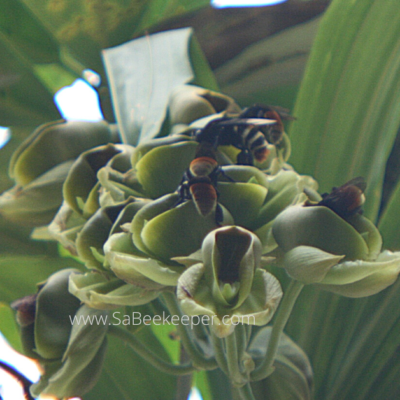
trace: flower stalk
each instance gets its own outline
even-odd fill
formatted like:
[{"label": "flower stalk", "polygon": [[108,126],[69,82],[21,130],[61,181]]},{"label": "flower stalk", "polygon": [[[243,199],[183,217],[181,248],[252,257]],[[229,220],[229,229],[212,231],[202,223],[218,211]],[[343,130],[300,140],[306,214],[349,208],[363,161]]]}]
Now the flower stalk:
[{"label": "flower stalk", "polygon": [[240,369],[241,354],[238,350],[238,347],[236,333],[236,328],[235,331],[224,339],[226,347],[226,356],[228,367],[229,376],[233,385],[239,387],[246,383],[246,379],[243,375]]},{"label": "flower stalk", "polygon": [[200,350],[194,342],[186,327],[181,322],[182,313],[176,300],[176,296],[170,292],[165,292],[162,296],[164,300],[167,307],[172,315],[176,315],[179,316],[179,321],[177,325],[177,329],[182,342],[182,344],[185,350],[190,357],[194,366],[204,370],[212,370],[217,368],[217,363],[214,358],[207,358]]},{"label": "flower stalk", "polygon": [[278,310],[273,326],[270,340],[268,344],[267,352],[265,357],[259,366],[254,371],[251,375],[252,381],[258,381],[264,379],[270,375],[271,375],[274,370],[273,364],[276,356],[280,339],[284,329],[293,309],[295,303],[304,285],[300,282],[292,280],[289,285]]},{"label": "flower stalk", "polygon": [[149,349],[129,331],[125,329],[115,325],[110,325],[108,332],[108,334],[117,338],[125,342],[140,356],[156,368],[162,372],[173,375],[187,375],[193,373],[198,369],[191,363],[176,365],[172,364],[162,359],[155,354]]}]

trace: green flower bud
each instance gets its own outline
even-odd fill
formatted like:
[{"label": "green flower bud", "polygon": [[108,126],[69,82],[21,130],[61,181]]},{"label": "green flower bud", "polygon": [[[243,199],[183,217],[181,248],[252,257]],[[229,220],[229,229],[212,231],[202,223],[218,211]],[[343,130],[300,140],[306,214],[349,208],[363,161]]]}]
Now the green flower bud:
[{"label": "green flower bud", "polygon": [[[79,255],[89,268],[102,268],[103,261],[102,256],[102,248],[110,233],[114,232],[121,225],[126,222],[130,222],[134,214],[146,201],[137,199],[133,207],[126,207],[135,200],[131,195],[136,193],[128,184],[131,168],[130,159],[134,147],[126,145],[110,145],[95,148],[81,154],[72,167],[63,188],[65,200],[61,208],[48,228],[50,235],[56,239],[74,255]],[[116,226],[112,229],[115,222]]]},{"label": "green flower bud", "polygon": [[37,226],[49,224],[62,202],[62,196],[61,189],[74,160],[82,152],[92,147],[112,141],[113,137],[112,131],[107,123],[103,122],[96,123],[77,121],[56,121],[39,127],[32,134],[16,151],[13,156],[10,164],[9,175],[16,180],[16,186],[3,194],[0,198],[0,213],[10,220],[29,226]]},{"label": "green flower bud", "polygon": [[[299,205],[293,207],[289,207],[276,218],[273,227],[273,234],[276,241],[281,248],[286,252],[298,246],[312,246],[336,255],[345,255],[346,260],[366,259],[368,255],[369,251],[367,244],[359,232],[349,223],[325,206],[306,207]],[[363,218],[362,216],[356,215],[355,218]]]},{"label": "green flower bud", "polygon": [[272,225],[275,218],[286,208],[290,205],[302,202],[306,199],[305,190],[319,196],[316,192],[317,184],[315,180],[308,176],[303,176],[298,174],[294,171],[285,171],[283,170],[272,176],[265,175],[267,180],[265,185],[268,189],[268,193],[265,201],[259,211],[252,230],[257,234],[263,245],[263,252],[267,253],[275,249],[277,245],[271,231]]},{"label": "green flower bud", "polygon": [[188,125],[198,119],[206,116],[224,111],[235,112],[240,112],[239,106],[235,103],[233,99],[228,96],[199,87],[188,85],[178,86],[172,93],[169,102],[169,113],[171,125]]},{"label": "green flower bud", "polygon": [[67,346],[72,326],[69,317],[75,315],[80,306],[80,302],[68,292],[68,280],[71,273],[78,271],[69,269],[60,271],[50,276],[46,282],[39,290],[36,301],[35,330],[35,350],[39,355],[45,359],[52,359],[61,358]]},{"label": "green flower bud", "polygon": [[38,127],[21,145],[14,153],[10,165],[10,176],[15,179],[17,184],[24,186],[33,181],[47,171],[63,162],[75,159],[84,151],[93,147],[113,141],[113,135],[110,126],[105,122],[63,121],[55,121]]},{"label": "green flower bud", "polygon": [[284,252],[283,265],[291,277],[305,284],[318,284],[324,289],[350,297],[363,297],[377,293],[393,283],[400,272],[400,253],[384,252],[380,254],[382,242],[379,232],[373,224],[360,214],[356,214],[344,219],[329,208],[324,206],[304,206],[299,205],[287,208],[275,220],[272,230],[275,241]]},{"label": "green flower bud", "polygon": [[[228,226],[213,231],[204,239],[201,254],[202,261],[191,266],[182,274],[178,281],[177,294],[182,310],[188,315],[208,315],[212,320],[211,326],[217,336],[225,337],[232,333],[235,326],[239,323],[262,326],[268,323],[278,306],[282,293],[279,283],[273,275],[259,268],[261,264],[261,244],[258,238],[250,232],[242,228],[234,226]],[[191,264],[199,254],[188,257],[188,263]]]},{"label": "green flower bud", "polygon": [[[60,271],[52,275],[45,283],[40,285],[37,295],[16,302],[14,306],[17,310],[18,320],[24,322],[21,326],[21,333],[25,351],[28,355],[37,359],[44,369],[44,373],[38,383],[31,386],[32,395],[37,398],[40,394],[55,396],[59,398],[81,396],[93,387],[99,376],[106,349],[106,342],[105,335],[108,328],[108,312],[91,309],[86,306],[81,306],[79,300],[68,292],[69,277],[78,270],[69,269]],[[87,319],[97,318],[98,323],[85,323],[79,318]]]},{"label": "green flower bud", "polygon": [[103,270],[104,258],[103,246],[111,234],[123,231],[121,226],[126,223],[130,223],[133,217],[148,201],[146,200],[130,198],[122,203],[100,208],[94,213],[83,226],[76,238],[76,249],[79,257],[89,269],[94,268]]},{"label": "green flower bud", "polygon": [[62,202],[62,187],[72,165],[74,161],[68,161],[59,164],[24,186],[18,185],[0,195],[0,213],[5,217],[11,221],[31,227],[45,225],[49,223],[56,213]]},{"label": "green flower bud", "polygon": [[77,256],[76,241],[77,236],[87,220],[81,214],[76,212],[64,201],[53,220],[48,227],[48,231],[51,237],[57,240],[70,253],[75,256]]},{"label": "green flower bud", "polygon": [[94,148],[82,153],[73,165],[63,187],[63,191],[64,199],[73,210],[86,218],[94,214],[99,207],[99,197],[98,192],[100,187],[97,176],[97,172],[103,167],[112,162],[115,157],[124,151],[129,151],[129,145],[127,150],[127,146],[108,144],[109,145]]},{"label": "green flower bud", "polygon": [[43,364],[44,373],[39,382],[31,386],[31,392],[34,397],[41,395],[53,396],[60,398],[80,397],[92,389],[99,379],[107,348],[106,334],[108,327],[108,313],[104,311],[96,310],[90,308],[84,305],[79,308],[75,315],[77,319],[88,319],[102,321],[98,323],[88,324],[83,323],[74,325],[70,334],[68,344],[60,361],[54,361]]}]

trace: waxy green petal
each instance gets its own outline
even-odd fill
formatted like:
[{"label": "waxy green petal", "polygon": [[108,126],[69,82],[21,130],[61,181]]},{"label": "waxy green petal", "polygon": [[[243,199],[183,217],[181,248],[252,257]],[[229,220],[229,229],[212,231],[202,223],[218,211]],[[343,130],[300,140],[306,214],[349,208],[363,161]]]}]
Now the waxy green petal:
[{"label": "waxy green petal", "polygon": [[77,256],[76,243],[75,245],[76,238],[79,233],[87,220],[77,213],[64,201],[58,212],[51,223],[48,227],[49,234],[58,241],[60,242],[60,244],[72,254]]},{"label": "waxy green petal", "polygon": [[350,260],[365,259],[369,252],[366,243],[361,236],[353,227],[327,207],[320,206],[306,207],[300,205],[289,207],[276,218],[272,229],[274,237],[279,246],[286,252],[298,246],[309,246],[319,248],[324,251],[337,255],[345,255],[345,260]]},{"label": "waxy green petal", "polygon": [[108,145],[95,148],[87,151],[81,154],[72,167],[63,187],[63,194],[65,199],[73,210],[84,215],[90,215],[90,212],[93,213],[93,207],[90,207],[90,210],[84,210],[77,199],[79,198],[83,204],[87,201],[92,190],[98,182],[97,177],[98,170],[104,166],[115,156],[124,150],[117,145],[109,144]]},{"label": "waxy green petal", "polygon": [[294,248],[285,254],[283,260],[284,267],[289,275],[293,278],[305,284],[317,283],[322,281],[334,265],[338,264],[345,256],[337,256],[323,251],[315,247],[303,246],[299,246]]},{"label": "waxy green petal", "polygon": [[145,288],[154,290],[162,288],[164,286],[175,286],[180,275],[184,267],[163,265],[160,261],[145,256],[136,252],[131,242],[130,234],[124,233],[116,233],[110,237],[104,247],[107,262],[111,269],[118,277],[126,282]]},{"label": "waxy green petal", "polygon": [[76,246],[79,257],[84,261],[87,268],[103,269],[103,263],[99,261],[93,253],[92,248],[99,249],[98,251],[102,252],[102,248],[108,237],[115,221],[113,220],[126,205],[126,203],[122,203],[121,205],[99,209],[85,224],[79,233],[76,240]]},{"label": "waxy green petal", "polygon": [[[154,255],[161,260],[168,260],[177,256],[185,256],[190,254],[199,249],[203,240],[207,233],[216,228],[215,215],[213,214],[207,217],[201,216],[194,205],[193,201],[188,201],[174,208],[174,206],[179,198],[177,195],[167,195],[142,209],[135,217],[132,223],[133,240],[136,246],[141,250],[148,254]],[[228,212],[224,209],[223,213],[224,219],[224,223],[228,223],[232,220]]]},{"label": "waxy green petal", "polygon": [[147,203],[146,201],[136,200],[129,197],[126,201],[112,206],[100,208],[93,216],[89,218],[77,236],[76,243],[76,248],[79,256],[85,263],[88,268],[96,268],[102,270],[104,261],[99,259],[95,253],[103,254],[103,246],[111,233],[121,231],[120,225],[130,222],[137,211]]},{"label": "waxy green petal", "polygon": [[377,258],[381,251],[382,247],[382,238],[379,231],[375,225],[371,221],[359,214],[356,214],[350,221],[351,225],[361,234],[367,245],[369,250],[368,260],[373,260]]},{"label": "waxy green petal", "polygon": [[394,283],[397,279],[400,271],[400,264],[398,260],[396,264],[392,264],[389,268],[385,268],[353,283],[342,285],[321,285],[321,288],[343,296],[356,298],[370,296],[378,293]]},{"label": "waxy green petal", "polygon": [[169,115],[171,125],[180,124],[185,124],[187,125],[196,120],[206,116],[224,111],[228,109],[231,112],[240,112],[240,109],[231,97],[216,92],[192,85],[183,85],[177,87],[171,94],[169,104]]},{"label": "waxy green petal", "polygon": [[112,141],[112,133],[108,124],[104,122],[65,121],[61,120],[52,122],[38,127],[21,145],[13,155],[10,165],[10,176],[15,179],[18,184],[25,185],[52,168],[61,163],[75,159],[83,152],[93,147],[108,143]]},{"label": "waxy green petal", "polygon": [[136,171],[137,177],[147,196],[151,198],[156,198],[175,191],[178,187],[182,179],[184,173],[195,156],[195,151],[198,144],[193,141],[188,141],[165,146],[157,147],[147,153],[140,159],[136,165]]},{"label": "waxy green petal", "polygon": [[267,186],[268,190],[268,194],[265,203],[261,208],[259,212],[258,224],[265,224],[272,220],[282,211],[288,206],[297,202],[305,187],[316,188],[317,184],[312,178],[305,176],[301,176],[293,171],[280,171],[277,175],[269,177]]},{"label": "waxy green petal", "polygon": [[191,316],[196,315],[216,315],[215,309],[211,304],[211,307],[204,306],[201,302],[197,302],[194,298],[202,288],[208,295],[210,292],[210,288],[205,284],[205,290],[201,287],[199,287],[204,277],[205,269],[203,264],[199,263],[194,265],[188,269],[180,276],[177,288],[177,297],[180,302],[180,305],[184,313]]},{"label": "waxy green petal", "polygon": [[353,262],[344,262],[337,265],[331,269],[322,282],[322,283],[327,284],[344,285],[354,283],[372,275],[376,276],[380,274],[385,274],[392,273],[397,276],[397,275],[400,270],[400,253],[391,253],[386,251],[374,261],[364,261],[360,260]]},{"label": "waxy green petal", "polygon": [[0,213],[9,220],[29,226],[38,226],[48,224],[53,218],[62,203],[62,188],[65,180],[71,168],[73,161],[67,161],[56,166],[42,175],[31,181],[23,187],[18,185],[0,195]]},{"label": "waxy green petal", "polygon": [[83,274],[75,274],[71,276],[69,284],[69,289],[72,294],[80,299],[84,303],[91,307],[99,309],[112,309],[121,306],[131,306],[145,304],[155,299],[159,295],[159,291],[149,290],[128,284],[117,278],[107,278],[101,274],[93,272]]},{"label": "waxy green petal", "polygon": [[234,310],[234,314],[240,317],[247,317],[242,321],[251,321],[248,323],[260,326],[267,324],[273,316],[279,304],[283,293],[279,282],[273,275],[264,270],[258,269],[255,273],[252,287],[249,295],[240,307]]},{"label": "waxy green petal", "polygon": [[[224,174],[231,178],[234,182],[251,183],[260,185],[264,187],[268,188],[268,180],[267,176],[263,172],[256,168],[251,166],[225,165],[223,169]],[[227,181],[222,174],[221,179],[223,181]]]},{"label": "waxy green petal", "polygon": [[155,138],[149,141],[142,143],[136,147],[132,154],[131,163],[132,166],[136,166],[139,161],[148,153],[154,149],[163,146],[168,146],[174,144],[190,141],[191,143],[194,139],[189,136],[185,135],[172,135],[168,136],[159,138]]},{"label": "waxy green petal", "polygon": [[224,183],[222,182],[218,184],[218,189],[220,196],[218,201],[227,208],[233,217],[236,224],[251,229],[256,222],[259,211],[267,196],[267,189],[257,184],[235,182],[237,183]]}]

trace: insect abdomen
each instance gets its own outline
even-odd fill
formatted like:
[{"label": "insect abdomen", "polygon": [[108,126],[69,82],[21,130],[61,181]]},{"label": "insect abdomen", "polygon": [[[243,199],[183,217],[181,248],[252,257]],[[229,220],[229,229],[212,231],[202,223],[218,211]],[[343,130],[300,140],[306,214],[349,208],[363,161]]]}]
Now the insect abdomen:
[{"label": "insect abdomen", "polygon": [[195,205],[197,210],[201,215],[205,217],[211,214],[216,209],[217,203],[217,193],[214,187],[211,183],[203,182],[195,183],[190,185],[190,192]]}]

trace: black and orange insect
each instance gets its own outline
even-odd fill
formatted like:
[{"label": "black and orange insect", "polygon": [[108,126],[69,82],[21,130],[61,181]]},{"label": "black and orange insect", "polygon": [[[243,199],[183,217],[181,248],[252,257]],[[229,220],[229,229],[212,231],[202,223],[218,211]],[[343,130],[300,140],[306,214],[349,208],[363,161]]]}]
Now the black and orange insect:
[{"label": "black and orange insect", "polygon": [[209,143],[205,142],[198,145],[196,156],[190,164],[189,168],[185,172],[178,190],[180,198],[176,206],[188,200],[193,200],[196,208],[200,215],[206,217],[215,211],[215,218],[217,225],[220,225],[223,219],[222,207],[218,204],[217,180],[219,175],[223,172],[216,159],[214,147]]},{"label": "black and orange insect", "polygon": [[364,192],[366,188],[366,183],[363,177],[357,177],[338,187],[334,187],[331,192],[322,194],[322,200],[316,205],[328,207],[337,214],[344,219],[346,219],[358,213],[362,213],[362,206],[365,200]]},{"label": "black and orange insect", "polygon": [[256,104],[243,110],[241,114],[240,113],[240,118],[262,118],[271,120],[275,120],[275,123],[261,128],[261,130],[264,134],[268,142],[274,145],[279,145],[282,141],[284,130],[284,126],[282,121],[287,120],[295,120],[295,117],[291,116],[288,109],[282,107],[258,104]]},{"label": "black and orange insect", "polygon": [[0,361],[0,368],[4,370],[15,378],[22,386],[25,400],[34,400],[34,399],[30,393],[30,386],[34,383],[31,381],[23,375],[18,371],[8,364],[2,361]]},{"label": "black and orange insect", "polygon": [[260,162],[265,161],[269,153],[268,143],[260,128],[265,126],[274,124],[276,121],[263,118],[236,118],[222,117],[208,123],[204,128],[196,130],[194,133],[195,138],[200,144],[207,143],[216,149],[218,146],[231,145],[241,150],[237,157],[237,163],[243,165],[253,165],[253,158]]}]

